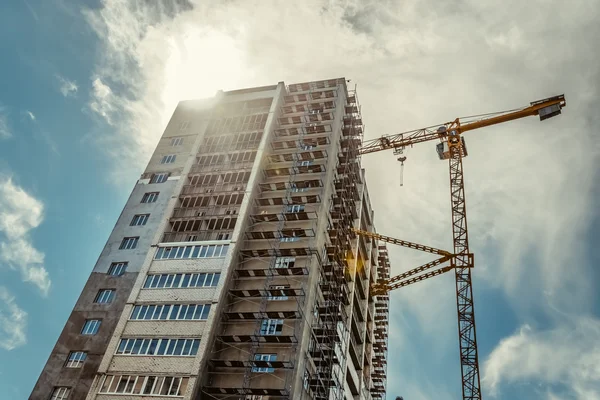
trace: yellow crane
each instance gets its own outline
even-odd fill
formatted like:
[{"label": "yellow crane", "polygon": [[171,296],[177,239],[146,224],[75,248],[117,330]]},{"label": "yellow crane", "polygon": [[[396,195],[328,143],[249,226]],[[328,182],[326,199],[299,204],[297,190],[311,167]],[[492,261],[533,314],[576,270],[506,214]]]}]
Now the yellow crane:
[{"label": "yellow crane", "polygon": [[[381,137],[363,143],[359,150],[359,154],[366,154],[393,149],[395,154],[401,154],[406,147],[423,142],[437,140],[436,150],[441,160],[449,160],[450,190],[453,242],[453,251],[451,252],[364,231],[354,230],[357,234],[415,249],[432,253],[442,256],[436,260],[389,279],[378,282],[371,286],[372,295],[381,294],[450,271],[455,271],[460,356],[463,400],[481,400],[480,380],[473,299],[471,270],[474,266],[474,258],[469,248],[463,170],[462,159],[467,156],[467,149],[463,133],[477,129],[531,116],[539,116],[541,121],[559,115],[567,103],[563,94],[542,100],[531,102],[529,106],[507,111],[457,119],[440,125]],[[451,264],[435,270],[431,269],[447,262]],[[401,156],[398,160],[402,163],[407,159]]]}]

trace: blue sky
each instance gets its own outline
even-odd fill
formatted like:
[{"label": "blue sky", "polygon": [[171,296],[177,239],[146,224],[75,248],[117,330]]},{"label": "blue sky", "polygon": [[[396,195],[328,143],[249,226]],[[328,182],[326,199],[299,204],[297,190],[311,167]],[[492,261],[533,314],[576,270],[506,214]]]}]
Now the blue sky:
[{"label": "blue sky", "polygon": [[[562,116],[542,123],[532,118],[474,132],[467,137],[470,155],[464,160],[471,246],[476,258],[474,281],[480,361],[485,398],[600,400],[600,316],[598,239],[600,232],[598,211],[600,146],[598,141],[600,72],[596,48],[600,2],[519,1],[477,2],[314,0],[285,9],[273,1],[146,2],[134,9],[125,1],[10,0],[0,12],[0,334],[0,392],[16,399],[27,398],[130,192],[178,100],[211,96],[216,90],[345,76],[357,85],[368,138],[432,125],[462,116],[514,108],[551,95],[566,93],[568,105]],[[389,396],[403,395],[406,400],[459,399],[460,385],[453,276],[443,276],[392,293]],[[403,188],[399,186],[399,170],[393,154],[368,155],[363,158],[378,228],[384,234],[443,248],[451,248],[447,166],[437,160],[432,144],[408,149]],[[426,256],[391,247],[393,275],[430,260]]]}]

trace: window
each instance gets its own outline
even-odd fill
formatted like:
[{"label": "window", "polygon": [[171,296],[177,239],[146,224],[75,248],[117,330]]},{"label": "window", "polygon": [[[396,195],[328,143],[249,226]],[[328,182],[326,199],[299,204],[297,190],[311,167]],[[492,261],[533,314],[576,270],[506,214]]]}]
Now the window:
[{"label": "window", "polygon": [[303,212],[305,208],[305,206],[303,205],[289,205],[287,208],[287,212],[290,213],[294,213]]},{"label": "window", "polygon": [[183,140],[185,140],[181,137],[176,137],[178,138],[172,138],[171,141],[171,146],[179,146],[183,144]]},{"label": "window", "polygon": [[252,372],[257,372],[270,373],[274,372],[274,368],[271,368],[267,366],[263,366],[265,362],[276,361],[277,356],[275,355],[277,354],[255,354],[254,360],[256,361],[260,361],[259,363],[255,363],[255,365],[259,365],[252,368]]},{"label": "window", "polygon": [[263,319],[261,324],[260,335],[280,335],[282,331],[283,325],[283,320],[279,319]]},{"label": "window", "polygon": [[68,398],[71,389],[66,387],[55,387],[52,393],[50,400],[65,400]]},{"label": "window", "polygon": [[177,304],[169,305],[135,305],[129,320],[206,320],[209,314],[211,305],[209,304],[187,304],[181,305]]},{"label": "window", "polygon": [[283,300],[287,300],[288,296],[283,293],[282,289],[288,289],[291,287],[288,285],[271,285],[269,288],[272,294],[273,293],[277,295],[273,296],[269,296],[267,300],[277,300],[275,301]]},{"label": "window", "polygon": [[308,166],[314,163],[312,162],[314,161],[309,160],[305,160],[307,161],[302,161],[300,162],[300,166]]},{"label": "window", "polygon": [[104,394],[125,394],[148,395],[155,395],[175,397],[181,397],[186,390],[188,382],[188,377],[158,376],[146,376],[124,375],[105,375],[100,388],[99,393]]},{"label": "window", "polygon": [[[183,246],[163,247],[159,247],[155,256],[154,259],[158,260],[163,259],[178,259],[201,258],[224,258],[228,252],[229,245],[195,245],[193,246]],[[187,240],[191,240],[189,236]],[[196,240],[195,236],[192,240]]]},{"label": "window", "polygon": [[156,338],[131,338],[127,339],[121,339],[117,349],[116,354],[121,355],[136,355],[143,356],[147,355],[170,356],[196,356],[199,347],[200,339],[172,339],[164,338],[160,339]]},{"label": "window", "polygon": [[280,242],[294,242],[299,240],[301,238],[297,237],[281,237],[280,240]]},{"label": "window", "polygon": [[164,155],[160,162],[162,164],[167,164],[174,163],[176,159],[176,155],[166,155],[165,157]]},{"label": "window", "polygon": [[130,226],[141,226],[146,225],[147,222],[150,214],[139,214],[134,216],[130,224]]},{"label": "window", "polygon": [[275,260],[275,268],[293,268],[295,264],[295,257],[276,257]]},{"label": "window", "polygon": [[86,335],[95,335],[98,331],[101,324],[101,320],[91,319],[93,320],[86,320],[82,329],[81,334]]},{"label": "window", "polygon": [[115,292],[114,290],[110,289],[104,289],[99,291],[94,301],[96,303],[102,304],[106,304],[111,303],[114,298]]},{"label": "window", "polygon": [[156,202],[159,194],[159,192],[148,192],[143,195],[141,203],[152,203]]},{"label": "window", "polygon": [[305,187],[301,188],[298,188],[296,183],[292,182],[294,183],[290,183],[290,187],[292,192],[303,192],[308,190],[309,189]]},{"label": "window", "polygon": [[187,130],[189,127],[189,121],[182,121],[180,124],[180,128],[179,130],[183,132],[187,131]]},{"label": "window", "polygon": [[67,361],[65,365],[66,368],[80,368],[83,364],[87,357],[87,352],[78,351],[76,352],[71,352],[68,356]]},{"label": "window", "polygon": [[164,288],[180,288],[203,287],[216,287],[220,277],[220,273],[188,273],[186,274],[153,274],[147,276],[144,286],[145,289]]},{"label": "window", "polygon": [[150,181],[151,184],[156,183],[162,183],[166,182],[169,176],[169,173],[156,173],[152,175]]},{"label": "window", "polygon": [[122,241],[120,245],[119,249],[134,249],[136,248],[138,243],[139,237],[125,237]]},{"label": "window", "polygon": [[303,376],[303,386],[305,390],[308,390],[310,385],[310,376],[308,372],[308,371],[305,370]]},{"label": "window", "polygon": [[228,240],[230,237],[230,233],[219,233],[217,236],[217,240]]},{"label": "window", "polygon": [[128,263],[126,262],[115,262],[117,263],[112,263],[108,271],[108,275],[116,276],[120,276],[124,274],[127,268]]}]

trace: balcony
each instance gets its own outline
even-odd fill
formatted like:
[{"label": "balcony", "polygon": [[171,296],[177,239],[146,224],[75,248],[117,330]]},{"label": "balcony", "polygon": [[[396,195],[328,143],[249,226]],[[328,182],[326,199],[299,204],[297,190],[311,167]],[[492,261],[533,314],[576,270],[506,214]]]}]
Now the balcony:
[{"label": "balcony", "polygon": [[305,295],[304,289],[300,288],[284,288],[282,289],[230,289],[229,292],[233,297],[244,298],[263,298],[286,297],[300,297]]},{"label": "balcony", "polygon": [[321,203],[321,198],[319,194],[311,195],[291,195],[284,193],[278,193],[280,194],[270,197],[266,197],[255,199],[255,205],[262,207],[277,206],[290,205],[313,204]]},{"label": "balcony", "polygon": [[322,102],[321,101],[308,104],[295,104],[287,105],[283,106],[281,110],[283,114],[288,114],[286,115],[295,114],[302,114],[309,113],[316,110],[319,111],[326,111],[324,110],[333,111],[336,107],[336,102],[332,100]]},{"label": "balcony", "polygon": [[271,178],[281,176],[286,176],[302,174],[321,173],[326,172],[326,166],[323,164],[312,164],[310,165],[305,165],[285,167],[274,168],[270,167],[264,170],[265,178]]},{"label": "balcony", "polygon": [[298,240],[316,237],[315,232],[313,228],[289,227],[283,227],[280,231],[276,226],[275,229],[268,229],[264,227],[260,230],[246,231],[245,234],[246,238],[250,240],[279,240],[282,242],[294,242]]},{"label": "balcony", "polygon": [[317,137],[305,137],[301,139],[297,139],[273,140],[271,143],[271,148],[275,151],[287,149],[302,149],[308,146],[315,148],[321,146],[325,146],[330,144],[330,138],[327,136],[319,136]]},{"label": "balcony", "polygon": [[307,123],[302,126],[282,128],[275,129],[275,137],[280,138],[285,137],[289,137],[301,135],[311,135],[328,134],[332,132],[332,128],[331,124],[327,121],[322,121],[320,122],[315,122]]},{"label": "balcony", "polygon": [[290,162],[305,161],[309,161],[319,159],[327,158],[328,155],[326,150],[313,150],[308,146],[304,146],[303,151],[297,152],[292,152],[280,154],[276,154],[269,156],[269,162],[272,163]]},{"label": "balcony", "polygon": [[301,178],[293,181],[285,180],[280,182],[266,183],[259,183],[260,192],[289,190],[293,192],[303,191],[305,189],[319,188],[323,187],[323,180],[314,178],[306,179]]}]

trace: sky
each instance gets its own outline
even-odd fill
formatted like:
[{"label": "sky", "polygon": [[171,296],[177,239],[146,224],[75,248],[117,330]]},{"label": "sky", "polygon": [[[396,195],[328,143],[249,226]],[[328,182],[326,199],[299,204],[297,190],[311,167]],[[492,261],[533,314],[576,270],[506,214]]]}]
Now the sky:
[{"label": "sky", "polygon": [[[131,190],[146,164],[178,100],[211,97],[217,90],[345,77],[357,88],[367,139],[447,122],[458,117],[517,108],[543,98],[564,93],[568,103],[561,116],[543,122],[530,118],[467,133],[469,154],[464,163],[470,245],[475,257],[473,276],[480,369],[485,399],[600,400],[600,218],[599,213],[600,177],[600,71],[597,44],[600,39],[600,1],[517,0],[489,1],[380,0],[224,1],[12,0],[3,3],[0,19],[0,327],[0,393],[15,399],[27,399]],[[459,399],[461,391],[454,283],[449,273],[391,293],[388,399],[401,395],[407,400]],[[390,151],[363,156],[377,230],[384,234],[445,249],[452,249],[447,163],[437,160],[434,144],[424,143],[407,150],[402,188],[398,162]],[[430,260],[429,256],[390,246],[393,276]]]}]

